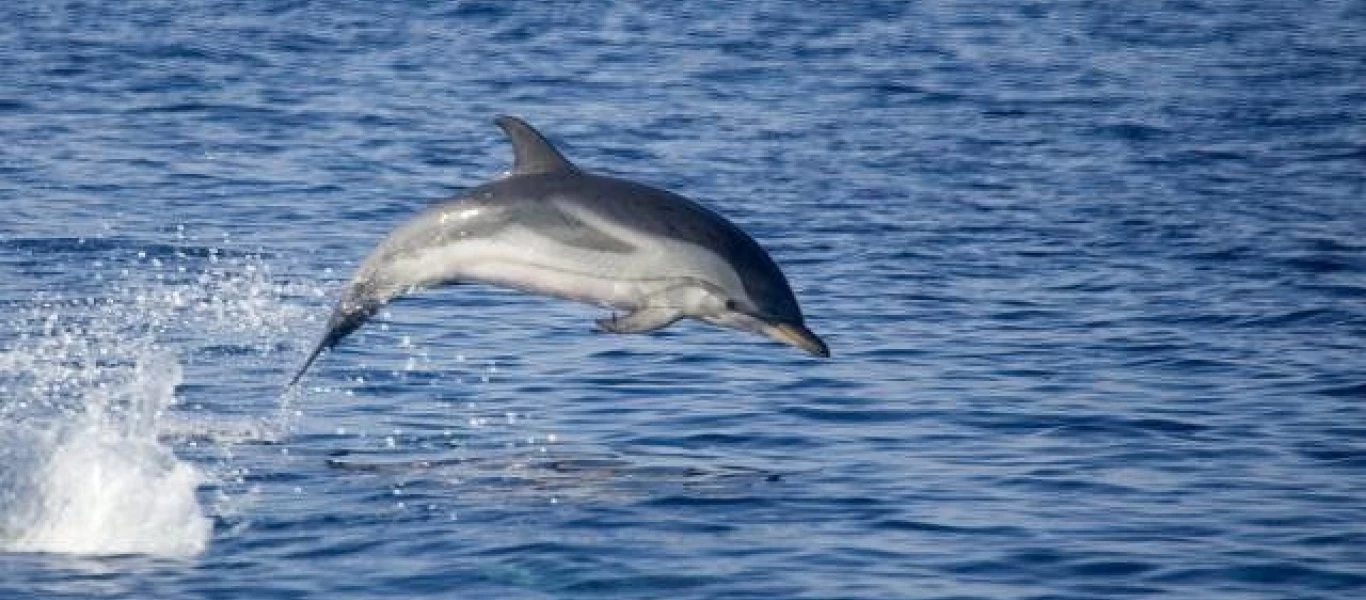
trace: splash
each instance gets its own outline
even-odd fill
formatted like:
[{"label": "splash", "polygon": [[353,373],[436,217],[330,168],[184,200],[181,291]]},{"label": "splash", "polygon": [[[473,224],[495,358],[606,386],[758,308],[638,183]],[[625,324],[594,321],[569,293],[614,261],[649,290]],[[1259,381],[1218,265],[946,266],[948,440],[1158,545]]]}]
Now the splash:
[{"label": "splash", "polygon": [[43,334],[26,339],[0,356],[6,398],[4,442],[0,442],[0,490],[5,490],[0,500],[0,548],[11,551],[87,554],[148,554],[166,556],[193,556],[205,548],[212,527],[195,496],[204,476],[193,466],[177,459],[158,439],[159,426],[182,374],[174,357],[156,351],[143,341],[119,344],[79,326],[60,328],[59,317],[45,319]]},{"label": "splash", "polygon": [[187,559],[203,552],[210,542],[224,489],[218,471],[177,455],[175,444],[189,431],[201,440],[218,425],[211,415],[181,410],[176,393],[186,371],[180,357],[202,355],[230,346],[240,361],[274,352],[274,340],[299,314],[279,300],[284,291],[272,283],[262,260],[250,257],[222,261],[215,251],[195,256],[150,257],[138,250],[120,265],[118,258],[100,257],[103,273],[115,273],[89,296],[40,294],[12,305],[7,326],[11,339],[0,337],[0,551],[104,555],[140,554]]},{"label": "splash", "polygon": [[168,357],[149,357],[134,364],[124,381],[90,390],[87,409],[65,422],[27,431],[28,461],[10,462],[12,484],[3,538],[5,550],[100,555],[119,554],[145,554],[173,557],[193,557],[207,546],[213,526],[197,499],[197,490],[205,480],[199,469],[179,459],[157,440],[158,420],[171,402],[180,377],[180,366]]}]

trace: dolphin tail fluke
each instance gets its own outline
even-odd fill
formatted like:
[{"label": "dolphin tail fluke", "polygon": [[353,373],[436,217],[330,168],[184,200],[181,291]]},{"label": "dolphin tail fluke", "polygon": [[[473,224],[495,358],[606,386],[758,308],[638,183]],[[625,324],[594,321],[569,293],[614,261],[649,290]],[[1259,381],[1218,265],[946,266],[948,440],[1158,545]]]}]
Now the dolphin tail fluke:
[{"label": "dolphin tail fluke", "polygon": [[301,365],[285,387],[286,391],[293,389],[309,368],[327,347],[326,342],[319,342]]},{"label": "dolphin tail fluke", "polygon": [[327,331],[322,338],[310,353],[285,387],[286,391],[293,389],[309,368],[325,350],[330,349],[348,335],[360,327],[377,310],[379,306],[367,306],[360,308],[346,302],[339,304],[329,319]]}]

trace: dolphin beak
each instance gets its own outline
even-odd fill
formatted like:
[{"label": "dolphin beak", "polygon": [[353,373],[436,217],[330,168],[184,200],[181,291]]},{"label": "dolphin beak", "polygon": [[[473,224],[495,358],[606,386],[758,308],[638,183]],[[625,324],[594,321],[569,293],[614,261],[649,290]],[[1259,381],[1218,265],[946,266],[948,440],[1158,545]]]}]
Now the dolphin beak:
[{"label": "dolphin beak", "polygon": [[787,323],[781,323],[772,325],[765,325],[762,332],[770,338],[803,350],[814,356],[825,358],[830,356],[828,346],[815,334],[802,325]]}]

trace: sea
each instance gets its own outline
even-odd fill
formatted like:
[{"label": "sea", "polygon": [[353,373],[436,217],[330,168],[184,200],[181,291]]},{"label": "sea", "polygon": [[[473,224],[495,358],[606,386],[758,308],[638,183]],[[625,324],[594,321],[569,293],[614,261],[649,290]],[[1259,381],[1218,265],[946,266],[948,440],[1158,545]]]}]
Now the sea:
[{"label": "sea", "polygon": [[[1358,0],[904,1],[579,1],[25,0],[0,6],[0,598],[993,599],[1341,599],[1366,597],[1366,4]],[[341,288],[378,239],[420,210],[506,172],[512,150],[492,120],[503,113],[525,117],[584,169],[666,188],[709,206],[749,232],[779,263],[833,357],[821,360],[756,336],[688,321],[646,336],[594,333],[603,309],[476,284],[412,293],[322,358],[294,391],[283,386],[317,339]]]}]

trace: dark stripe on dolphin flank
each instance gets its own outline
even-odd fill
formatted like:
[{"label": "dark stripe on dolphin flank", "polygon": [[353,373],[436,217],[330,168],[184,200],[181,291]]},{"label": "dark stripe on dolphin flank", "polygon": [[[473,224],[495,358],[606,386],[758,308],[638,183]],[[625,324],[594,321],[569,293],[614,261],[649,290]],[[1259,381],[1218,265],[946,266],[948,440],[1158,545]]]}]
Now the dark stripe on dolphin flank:
[{"label": "dark stripe on dolphin flank", "polygon": [[[801,319],[802,314],[794,298],[789,297],[788,283],[776,264],[753,238],[717,213],[680,195],[647,185],[612,177],[574,171],[523,176],[501,180],[474,188],[462,196],[437,206],[449,208],[478,205],[509,211],[517,220],[544,219],[550,200],[575,207],[611,223],[647,234],[696,245],[713,252],[736,269],[747,292],[753,298],[786,298],[779,305],[770,307],[765,316],[784,320]],[[590,248],[613,251],[607,247],[592,246],[605,242],[600,239],[590,242]],[[748,276],[763,273],[763,277]],[[604,233],[605,238],[616,239]]]}]

